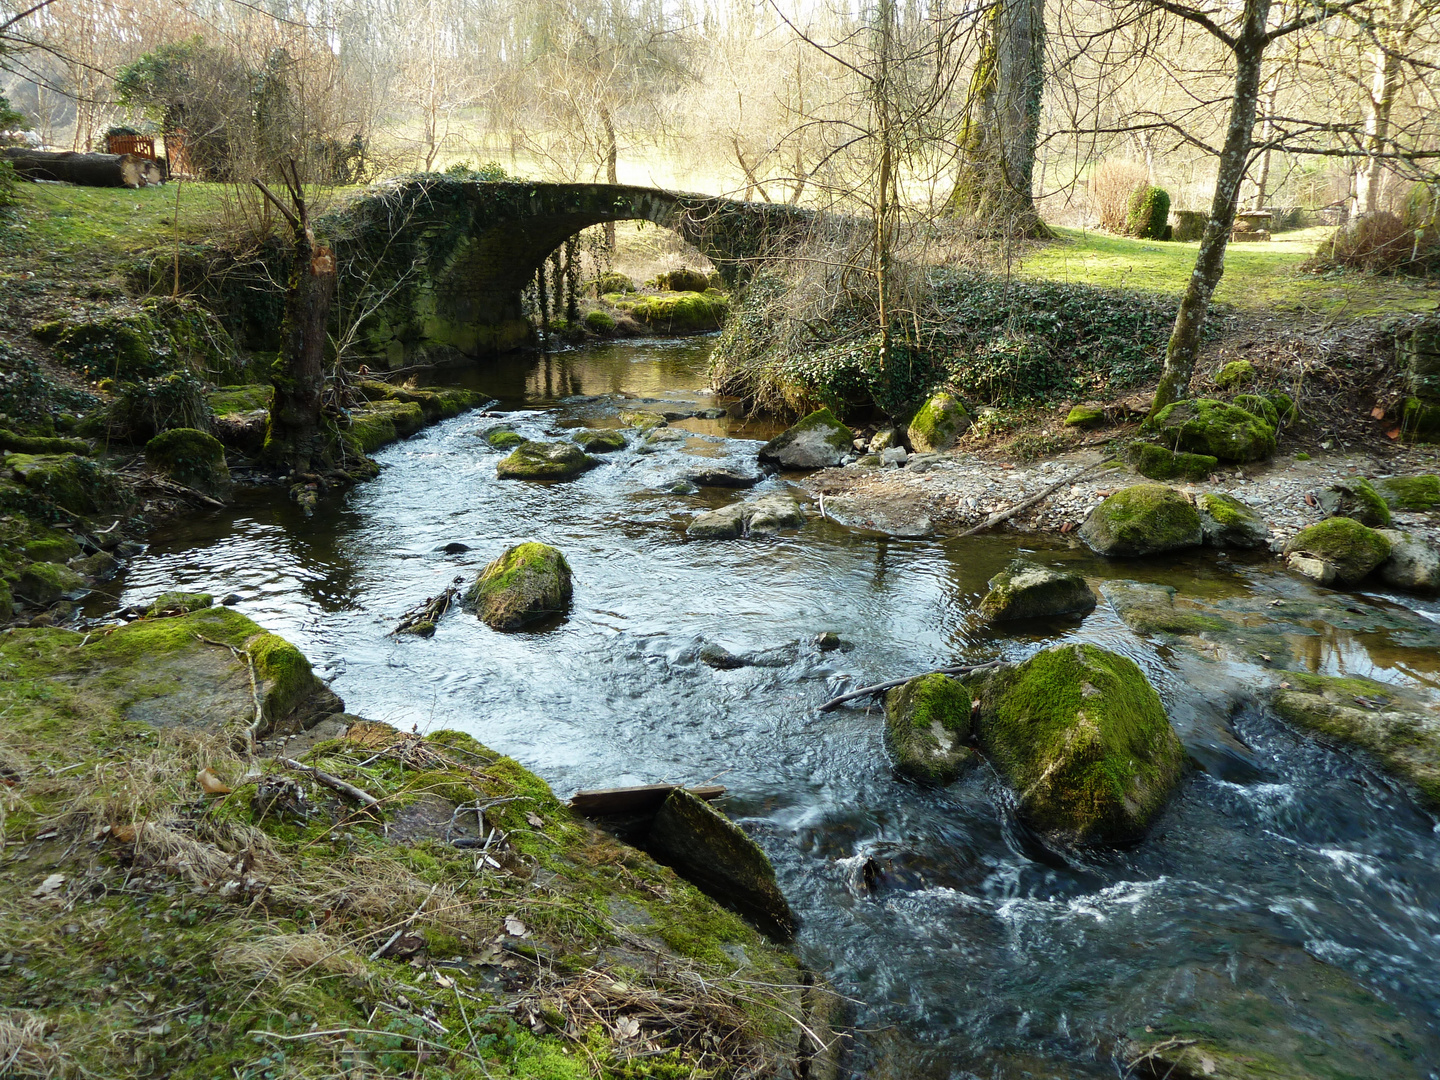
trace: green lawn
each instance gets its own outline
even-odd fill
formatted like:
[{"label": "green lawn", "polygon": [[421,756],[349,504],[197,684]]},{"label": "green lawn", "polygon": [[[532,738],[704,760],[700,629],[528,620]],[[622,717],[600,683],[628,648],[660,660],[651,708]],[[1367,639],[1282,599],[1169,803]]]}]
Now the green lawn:
[{"label": "green lawn", "polygon": [[[1416,279],[1380,277],[1348,272],[1319,275],[1300,271],[1299,266],[1332,231],[1326,226],[1283,233],[1273,241],[1229,245],[1226,256],[1226,270],[1215,296],[1217,302],[1248,310],[1312,314],[1339,318],[1437,310],[1437,285]],[[1023,256],[1017,274],[1025,277],[1078,282],[1179,295],[1194,268],[1198,244],[1139,240],[1079,229],[1054,228],[1058,240],[1034,247]]]}]

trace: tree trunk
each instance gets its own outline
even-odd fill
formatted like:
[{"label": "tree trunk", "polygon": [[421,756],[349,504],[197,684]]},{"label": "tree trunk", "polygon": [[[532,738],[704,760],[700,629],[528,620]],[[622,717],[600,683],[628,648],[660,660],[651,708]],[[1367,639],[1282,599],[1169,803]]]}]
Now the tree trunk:
[{"label": "tree trunk", "polygon": [[137,188],[162,182],[163,178],[158,164],[131,154],[116,155],[34,151],[18,148],[4,150],[4,157],[11,163],[17,175],[24,179],[60,181],[84,186]]},{"label": "tree trunk", "polygon": [[1390,0],[1387,25],[1375,29],[1383,44],[1374,49],[1371,93],[1365,102],[1364,122],[1366,161],[1356,170],[1354,214],[1371,213],[1377,210],[1383,181],[1382,159],[1388,139],[1391,116],[1398,89],[1403,77],[1401,54],[1408,44],[1413,31],[1406,10],[1409,0]]},{"label": "tree trunk", "polygon": [[1013,235],[1049,236],[1033,203],[1032,178],[1044,84],[1044,0],[996,0],[986,31],[986,40],[972,80],[963,135],[961,175],[951,199],[951,210],[984,219]]},{"label": "tree trunk", "polygon": [[[607,107],[603,104],[598,108],[606,139],[606,168],[607,182],[613,185],[618,183],[618,143],[611,115]],[[616,249],[616,226],[613,220],[605,223],[606,250],[613,254]]]},{"label": "tree trunk", "polygon": [[1226,137],[1220,156],[1211,213],[1200,242],[1196,263],[1182,298],[1167,349],[1162,375],[1156,393],[1151,415],[1187,393],[1197,357],[1201,331],[1213,295],[1223,273],[1224,256],[1238,208],[1241,185],[1245,176],[1253,138],[1270,0],[1245,0],[1242,27],[1233,47],[1236,64],[1235,86]]},{"label": "tree trunk", "polygon": [[324,459],[326,449],[321,428],[321,407],[325,381],[324,365],[329,310],[336,280],[336,263],[332,250],[313,236],[297,172],[291,162],[293,180],[287,180],[294,211],[284,205],[260,180],[252,181],[290,222],[294,239],[282,330],[282,350],[272,374],[274,392],[262,456],[268,463],[302,473],[312,471],[312,463]]},{"label": "tree trunk", "polygon": [[1272,77],[1266,99],[1266,111],[1262,122],[1261,141],[1263,148],[1252,208],[1257,211],[1263,210],[1266,198],[1272,151],[1268,144],[1273,137],[1274,129],[1274,116],[1279,87],[1279,73]]}]

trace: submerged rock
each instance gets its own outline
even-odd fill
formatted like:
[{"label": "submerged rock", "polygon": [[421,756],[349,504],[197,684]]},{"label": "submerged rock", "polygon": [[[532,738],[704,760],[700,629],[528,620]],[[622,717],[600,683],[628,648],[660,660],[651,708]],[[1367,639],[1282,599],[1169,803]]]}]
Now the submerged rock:
[{"label": "submerged rock", "polygon": [[1079,536],[1092,550],[1107,556],[1143,556],[1199,546],[1204,538],[1200,514],[1187,496],[1178,490],[1157,484],[1142,484],[1125,488],[1102,501],[1091,513],[1079,530]]},{"label": "submerged rock", "polygon": [[1362,678],[1341,678],[1286,671],[1286,679],[1292,686],[1278,688],[1273,699],[1278,714],[1297,726],[1322,735],[1339,744],[1368,752],[1387,772],[1414,786],[1423,802],[1431,811],[1440,811],[1440,722],[1432,712],[1396,700],[1397,688]]},{"label": "submerged rock", "polygon": [[786,494],[774,493],[747,502],[734,504],[697,515],[685,530],[692,539],[731,539],[745,534],[762,535],[803,526],[806,520],[805,512],[798,500]]},{"label": "submerged rock", "polygon": [[719,645],[707,642],[698,650],[698,657],[701,662],[710,667],[719,670],[732,670],[747,666],[747,661]]},{"label": "submerged rock", "polygon": [[749,488],[754,486],[763,478],[758,474],[727,467],[716,466],[692,469],[685,476],[692,483],[702,487]]},{"label": "submerged rock", "polygon": [[995,671],[979,683],[980,707],[974,721],[980,745],[995,768],[1016,793],[1018,816],[1038,833],[1064,842],[1110,844],[1138,841],[1178,788],[1186,757],[1158,695],[1137,665],[1127,658],[1087,643],[1046,649],[1014,668]]},{"label": "submerged rock", "polygon": [[508,425],[498,425],[486,431],[484,438],[491,447],[498,450],[510,450],[523,445],[527,442],[525,438]]},{"label": "submerged rock", "polygon": [[1193,610],[1182,610],[1175,607],[1176,588],[1169,586],[1128,581],[1111,581],[1102,585],[1102,594],[1122,621],[1134,631],[1147,636],[1158,633],[1182,636],[1196,636],[1206,632],[1221,633],[1235,630],[1234,624],[1218,616]]},{"label": "submerged rock", "polygon": [[774,464],[786,469],[809,469],[841,466],[852,451],[853,435],[849,428],[839,422],[827,407],[810,414],[762,447],[758,454],[761,462]]},{"label": "submerged rock", "polygon": [[573,591],[571,570],[563,554],[554,548],[536,541],[513,546],[484,568],[466,595],[467,603],[474,605],[480,618],[495,630],[509,630],[567,611]]},{"label": "submerged rock", "polygon": [[1221,548],[1255,549],[1264,546],[1268,541],[1269,531],[1264,519],[1246,504],[1227,494],[1210,492],[1196,496],[1195,504],[1201,519],[1203,540],[1206,545]]},{"label": "submerged rock", "polygon": [[1260,460],[1273,455],[1276,444],[1274,427],[1261,418],[1241,408],[1211,399],[1174,401],[1159,412],[1149,426],[1161,435],[1161,443],[1186,452],[1212,456],[1226,461],[1245,462]]},{"label": "submerged rock", "polygon": [[1362,476],[1333,483],[1318,495],[1319,505],[1328,516],[1341,516],[1351,518],[1369,527],[1378,528],[1388,526],[1391,522],[1390,509],[1372,485]]},{"label": "submerged rock", "polygon": [[906,434],[911,447],[917,452],[942,452],[951,448],[955,442],[971,425],[971,419],[959,400],[949,393],[942,392],[934,395],[918,410],[908,425]]},{"label": "submerged rock", "polygon": [[987,622],[1000,622],[1067,615],[1083,615],[1096,607],[1095,596],[1082,575],[1048,568],[1018,558],[1006,569],[988,581],[989,591],[980,603],[980,616]]},{"label": "submerged rock", "polygon": [[1350,585],[1360,582],[1390,556],[1390,541],[1381,533],[1347,517],[1334,517],[1303,529],[1286,544],[1284,551],[1288,568],[1322,584]]},{"label": "submerged rock", "polygon": [[1440,475],[1428,474],[1406,477],[1391,477],[1377,481],[1374,485],[1375,490],[1392,510],[1411,511],[1427,511],[1440,505]]},{"label": "submerged rock", "polygon": [[1400,530],[1377,530],[1390,544],[1390,555],[1378,568],[1381,579],[1396,588],[1420,592],[1440,592],[1440,547],[1425,539]]},{"label": "submerged rock", "polygon": [[649,830],[646,845],[652,854],[669,865],[711,897],[741,913],[775,938],[788,939],[796,930],[797,920],[778,886],[772,864],[761,848],[727,817],[687,791],[677,788],[666,799]]},{"label": "submerged rock", "polygon": [[163,432],[146,443],[145,458],[149,466],[175,482],[219,500],[229,499],[232,491],[231,475],[228,468],[223,444],[211,435],[195,429],[175,428]]},{"label": "submerged rock", "polygon": [[942,786],[952,783],[978,756],[967,745],[971,731],[972,698],[967,688],[959,682],[943,674],[930,674],[914,679],[888,692],[885,699],[886,742],[897,772],[923,784]]},{"label": "submerged rock", "polygon": [[497,463],[497,477],[532,480],[569,480],[598,465],[600,461],[586,453],[573,443],[565,442],[550,443],[525,441],[508,456]]}]

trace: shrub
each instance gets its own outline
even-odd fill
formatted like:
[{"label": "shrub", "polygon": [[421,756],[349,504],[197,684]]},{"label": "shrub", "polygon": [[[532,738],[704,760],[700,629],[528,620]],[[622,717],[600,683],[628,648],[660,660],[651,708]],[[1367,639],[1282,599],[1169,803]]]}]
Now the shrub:
[{"label": "shrub", "polygon": [[106,432],[112,437],[138,443],[146,442],[163,432],[178,428],[210,430],[212,415],[204,382],[190,371],[181,371],[146,381],[126,383],[121,386],[105,417]]},{"label": "shrub", "polygon": [[1168,219],[1170,204],[1169,194],[1164,189],[1147,184],[1136,188],[1129,199],[1125,223],[1125,231],[1128,235],[1144,239],[1162,239]]},{"label": "shrub", "polygon": [[1096,166],[1091,177],[1089,188],[1091,206],[1099,220],[1100,227],[1108,231],[1120,233],[1124,230],[1131,196],[1137,188],[1148,184],[1149,178],[1148,170],[1138,163],[1123,159],[1101,161]]},{"label": "shrub", "polygon": [[1310,269],[1344,268],[1379,273],[1392,272],[1413,267],[1419,269],[1414,233],[1398,215],[1385,211],[1378,211],[1358,218],[1337,230],[1331,239],[1322,244],[1305,266]]},{"label": "shrub", "polygon": [[0,208],[4,208],[12,205],[16,202],[15,189],[17,178],[12,165],[6,160],[0,160]]}]

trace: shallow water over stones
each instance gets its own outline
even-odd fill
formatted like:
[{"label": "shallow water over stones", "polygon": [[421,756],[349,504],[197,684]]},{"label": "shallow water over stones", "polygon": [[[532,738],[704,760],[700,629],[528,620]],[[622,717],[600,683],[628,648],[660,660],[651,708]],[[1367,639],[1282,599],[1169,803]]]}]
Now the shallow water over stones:
[{"label": "shallow water over stones", "polygon": [[[1118,1076],[1140,1046],[1200,1021],[1280,1060],[1312,1063],[1312,1076],[1347,1060],[1365,1075],[1434,1075],[1440,1068],[1440,836],[1406,792],[1356,757],[1289,729],[1257,692],[1291,670],[1360,675],[1433,695],[1440,686],[1440,605],[1317,589],[1264,555],[1191,552],[1170,559],[1103,561],[1083,549],[1023,535],[895,540],[851,531],[814,515],[800,531],[722,541],[687,540],[683,531],[695,513],[785,490],[773,475],[750,490],[675,484],[702,467],[754,472],[756,451],[775,425],[741,425],[703,390],[706,342],[642,343],[502,362],[470,377],[507,416],[464,415],[381,452],[382,476],[306,517],[267,493],[161,531],[124,580],[121,603],[139,603],[176,588],[239,595],[238,609],[300,646],[355,712],[407,728],[459,727],[536,770],[559,792],[629,783],[716,780],[731,789],[727,809],[768,852],[801,925],[797,947],[858,1004],[856,1071],[878,1076]],[[1007,794],[984,767],[939,792],[897,781],[883,753],[881,708],[814,712],[833,692],[946,664],[1025,655],[1063,640],[1094,641],[1137,661],[1158,689],[1196,768],[1146,841],[1130,849],[1061,858],[1040,848],[1014,824]],[[387,636],[401,614],[525,539],[560,547],[575,572],[569,616],[506,635],[453,611],[430,639]],[[1171,586],[1170,610],[1212,622],[1175,624],[1181,633],[1123,618],[1105,600],[1084,619],[987,628],[978,611],[986,580],[1019,556],[1105,582]],[[503,420],[527,438],[558,438],[567,427],[617,428],[622,410],[673,414],[666,440],[630,443],[573,481],[551,485],[499,480],[484,429]],[[822,652],[814,638],[835,631],[843,647]],[[744,662],[713,666],[714,646]]]}]

